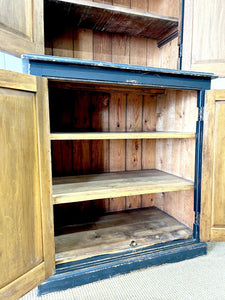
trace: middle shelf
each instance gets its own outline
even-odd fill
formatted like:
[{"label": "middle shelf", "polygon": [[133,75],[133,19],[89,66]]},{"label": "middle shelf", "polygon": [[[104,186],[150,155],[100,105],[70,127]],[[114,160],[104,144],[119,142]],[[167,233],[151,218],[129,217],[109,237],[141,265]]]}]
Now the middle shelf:
[{"label": "middle shelf", "polygon": [[174,191],[189,190],[194,188],[194,184],[192,181],[155,169],[148,170],[131,171],[95,174],[76,176],[53,178],[53,203],[56,204],[85,201],[106,198],[107,198],[138,195],[152,193],[169,192]]},{"label": "middle shelf", "polygon": [[67,133],[52,133],[50,136],[51,140],[109,140],[130,139],[160,139],[181,138],[195,138],[195,133],[191,132],[176,132],[172,131],[170,132],[163,131],[159,132],[89,132]]}]

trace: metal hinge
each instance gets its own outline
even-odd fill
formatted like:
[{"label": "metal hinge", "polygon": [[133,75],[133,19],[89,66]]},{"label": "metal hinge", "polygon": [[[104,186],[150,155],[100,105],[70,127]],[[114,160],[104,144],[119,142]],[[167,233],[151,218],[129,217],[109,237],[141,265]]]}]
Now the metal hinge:
[{"label": "metal hinge", "polygon": [[199,107],[198,114],[198,121],[203,121],[204,119],[204,107],[202,106],[203,107]]}]

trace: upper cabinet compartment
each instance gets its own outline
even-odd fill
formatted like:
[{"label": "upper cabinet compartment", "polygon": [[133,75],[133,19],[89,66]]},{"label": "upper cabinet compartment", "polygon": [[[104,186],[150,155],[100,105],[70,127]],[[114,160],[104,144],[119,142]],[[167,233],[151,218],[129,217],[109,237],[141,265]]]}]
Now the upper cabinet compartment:
[{"label": "upper cabinet compartment", "polygon": [[[52,17],[45,20],[50,23],[49,26],[53,25],[57,26],[59,18],[62,16],[68,20],[75,29],[80,27],[104,32],[124,34],[132,36],[150,38],[158,40],[162,38],[178,26],[178,18],[161,15],[138,10],[105,4],[82,0],[70,1],[61,1],[49,0],[47,6],[46,14]],[[52,14],[49,12],[55,12]]]},{"label": "upper cabinet compartment", "polygon": [[43,35],[44,37],[43,24],[43,1],[37,0],[30,0],[10,1],[0,0],[0,40],[2,41],[0,44],[0,50],[2,50],[15,55],[20,56],[25,53],[35,53],[44,54],[44,42]]},{"label": "upper cabinet compartment", "polygon": [[179,0],[173,1],[158,1],[154,0],[136,1],[124,1],[120,0],[114,1],[110,0],[103,3],[81,0],[45,0],[45,50],[48,55],[71,57],[83,59],[103,61],[148,66],[170,68],[177,69],[178,52]]}]

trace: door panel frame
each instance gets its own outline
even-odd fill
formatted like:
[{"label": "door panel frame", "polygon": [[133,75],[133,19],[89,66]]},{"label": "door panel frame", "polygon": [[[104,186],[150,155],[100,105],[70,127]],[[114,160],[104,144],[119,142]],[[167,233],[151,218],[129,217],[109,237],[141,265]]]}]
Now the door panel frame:
[{"label": "door panel frame", "polygon": [[[217,188],[214,176],[215,170],[215,158],[216,126],[216,102],[221,101],[225,101],[225,90],[212,90],[206,92],[206,99],[204,115],[204,124],[203,147],[203,158],[202,173],[201,210],[201,241],[225,241],[225,224],[221,224],[218,226],[213,223],[213,216],[214,210],[216,206],[214,200],[214,189]],[[225,209],[225,207],[221,207],[220,209]]]},{"label": "door panel frame", "polygon": [[[9,26],[5,27],[0,25],[0,40],[5,42],[0,44],[0,50],[4,51],[17,56],[20,56],[25,53],[35,53],[44,54],[44,26],[43,7],[44,5],[42,0],[29,0],[32,1],[32,19],[30,22],[32,33],[32,37],[30,37],[18,33],[20,32],[14,32],[14,30],[10,31]],[[25,18],[28,17],[24,15],[23,17]],[[25,13],[25,9],[24,12]]]},{"label": "door panel frame", "polygon": [[42,233],[43,255],[43,261],[39,263],[24,274],[0,289],[0,299],[16,299],[22,296],[43,282],[55,272],[55,257],[54,236],[53,213],[51,173],[50,140],[49,112],[48,101],[47,79],[43,78],[38,78],[34,76],[4,70],[0,70],[0,87],[10,89],[21,91],[25,91],[34,93],[35,105],[35,116],[37,132],[37,139],[38,143],[37,147],[38,153],[40,192],[41,217],[42,221]]}]

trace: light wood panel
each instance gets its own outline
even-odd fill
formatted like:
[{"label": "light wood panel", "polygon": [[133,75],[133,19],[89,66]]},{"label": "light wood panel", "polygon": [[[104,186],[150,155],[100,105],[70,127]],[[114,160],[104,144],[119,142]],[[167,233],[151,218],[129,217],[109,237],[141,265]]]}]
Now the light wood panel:
[{"label": "light wood panel", "polygon": [[168,1],[160,0],[148,0],[148,8],[149,12],[155,13],[163,15],[166,15],[179,18],[180,4],[181,1],[179,0],[166,0]]},{"label": "light wood panel", "polygon": [[115,197],[139,195],[149,193],[156,193],[170,191],[186,190],[193,189],[193,182],[170,174],[153,169],[154,170],[131,171],[111,173],[87,175],[72,177],[53,178],[53,198],[55,204],[99,199],[106,197]]},{"label": "light wood panel", "polygon": [[[110,116],[109,120],[110,132],[111,135],[111,131],[116,131],[117,135],[123,134],[126,129],[126,93],[112,93],[110,101]],[[115,140],[110,140],[110,171],[113,172],[121,171],[125,171],[126,164],[125,155],[126,155],[125,150],[125,140],[123,139],[121,140],[117,139]],[[126,205],[126,201],[125,197],[115,198],[115,197],[110,199],[110,211],[117,211],[124,210]]]},{"label": "light wood panel", "polygon": [[1,42],[0,49],[13,54],[19,56],[25,53],[36,53],[43,54],[44,50],[44,44],[43,3],[44,2],[36,0],[30,1],[31,0],[9,1],[1,0],[0,3],[1,10],[0,13],[0,40],[5,42]]},{"label": "light wood panel", "polygon": [[[168,128],[175,130],[179,128],[184,131],[188,130],[195,131],[197,116],[197,93],[193,91],[167,90],[165,96],[159,95],[157,101],[157,114],[156,129],[161,130]],[[156,150],[157,154],[156,159],[156,168],[194,181],[195,148],[195,138],[190,139],[173,139],[157,140],[156,145]],[[176,218],[189,226],[194,223],[194,214],[193,210],[194,204],[194,195],[189,192],[189,201],[186,201],[187,197],[185,193],[180,192],[173,195],[169,193],[156,196],[156,206],[162,208]],[[182,215],[187,215],[185,221]],[[178,211],[179,204],[182,211]]]},{"label": "light wood panel", "polygon": [[[1,70],[1,77],[11,78],[10,83],[10,89],[5,88],[4,84],[0,83],[0,120],[1,126],[0,137],[1,141],[0,150],[1,169],[0,196],[0,254],[1,273],[0,278],[0,299],[14,299],[24,294],[48,277],[54,272],[54,251],[53,228],[51,193],[51,182],[49,150],[50,146],[48,116],[47,81],[26,75],[18,74]],[[27,84],[22,85],[24,78],[32,87],[30,92],[27,88]],[[35,269],[39,270],[38,275]]]},{"label": "light wood panel", "polygon": [[50,136],[52,141],[53,140],[103,140],[107,139],[112,140],[136,139],[167,139],[171,138],[175,139],[186,138],[193,138],[195,137],[195,133],[178,132],[121,132],[97,133],[93,132],[89,133],[85,133],[81,132],[83,133],[52,133]]},{"label": "light wood panel", "polygon": [[202,192],[201,196],[202,200],[201,207],[201,239],[207,241],[207,240],[218,241],[225,241],[225,207],[224,186],[225,166],[224,145],[225,137],[224,132],[225,110],[225,90],[218,91],[208,91],[206,95],[206,100],[204,118],[205,118],[204,123],[205,124],[203,141],[203,158],[202,181]]},{"label": "light wood panel", "polygon": [[192,231],[185,226],[161,211],[155,208],[151,208],[149,209],[133,210],[128,212],[109,214],[98,219],[97,221],[87,225],[83,224],[82,229],[74,228],[75,233],[58,236],[55,238],[56,246],[56,263],[61,263],[72,260],[76,260],[88,257],[122,251],[131,250],[131,241],[135,241],[137,244],[135,250],[145,246],[167,242],[180,239],[186,239],[191,237]]},{"label": "light wood panel", "polygon": [[225,34],[224,36],[225,21],[224,17],[225,11],[225,4],[223,0],[208,1],[200,0],[187,0],[185,6],[184,34],[183,70],[193,70],[216,73],[221,76],[225,76]]},{"label": "light wood panel", "polygon": [[[145,95],[143,98],[143,110],[142,125],[143,133],[146,133],[150,131],[155,131],[156,129],[156,115],[157,97],[155,96],[150,96]],[[156,140],[147,139],[143,139],[142,142],[142,152],[141,156],[142,156],[141,168],[144,169],[150,169],[155,168],[156,156]],[[154,204],[155,196],[154,194],[147,194],[141,196],[141,206],[144,207],[148,207],[153,205]]]}]

